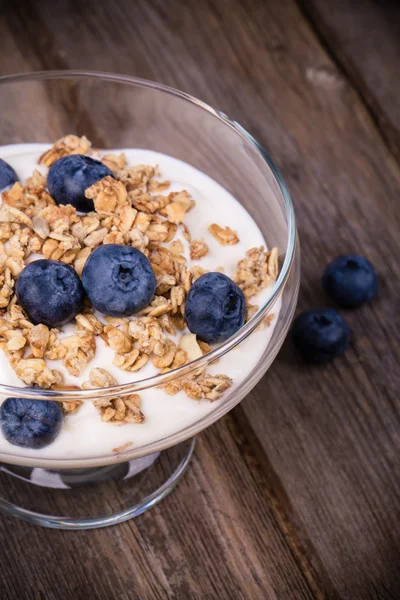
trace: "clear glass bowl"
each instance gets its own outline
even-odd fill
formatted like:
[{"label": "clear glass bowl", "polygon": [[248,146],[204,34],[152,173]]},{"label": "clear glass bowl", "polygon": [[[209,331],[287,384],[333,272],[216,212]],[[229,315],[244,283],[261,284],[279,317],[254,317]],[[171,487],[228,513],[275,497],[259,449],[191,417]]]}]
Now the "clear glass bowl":
[{"label": "clear glass bowl", "polygon": [[[247,395],[271,365],[287,333],[296,304],[299,282],[299,263],[294,212],[289,194],[283,181],[267,154],[254,138],[237,123],[221,112],[186,94],[159,84],[127,76],[79,71],[51,71],[15,75],[0,78],[1,117],[0,122],[0,145],[20,143],[50,143],[68,133],[87,136],[95,147],[105,149],[129,147],[148,149],[164,153],[187,162],[210,176],[229,191],[245,208],[257,223],[269,247],[278,246],[280,253],[280,273],[273,292],[268,301],[250,321],[230,339],[215,350],[192,363],[163,375],[104,389],[75,391],[24,390],[24,397],[41,399],[90,401],[94,399],[127,395],[161,385],[201,367],[230,352],[254,331],[280,299],[281,305],[278,319],[270,342],[256,366],[241,385],[215,403],[214,410],[192,425],[156,442],[131,449],[120,455],[110,454],[71,460],[27,458],[15,448],[12,454],[0,453],[0,462],[49,469],[86,469],[139,459],[182,443],[213,423],[231,409]],[[21,395],[21,389],[0,382],[0,398]]]}]

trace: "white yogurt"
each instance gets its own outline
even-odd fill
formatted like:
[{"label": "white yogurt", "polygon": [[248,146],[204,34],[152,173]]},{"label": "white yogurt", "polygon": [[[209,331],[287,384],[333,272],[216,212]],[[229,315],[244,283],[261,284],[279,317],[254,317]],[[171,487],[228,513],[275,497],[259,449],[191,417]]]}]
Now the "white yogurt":
[{"label": "white yogurt", "polygon": [[[17,454],[23,464],[23,456],[31,458],[63,459],[92,458],[113,453],[113,449],[132,442],[131,449],[165,438],[193,424],[207,415],[228,399],[230,393],[242,383],[258,363],[272,336],[280,306],[278,303],[274,308],[275,317],[268,328],[255,332],[243,343],[207,370],[214,374],[225,374],[233,378],[233,386],[221,399],[213,403],[207,400],[197,401],[189,398],[182,392],[170,397],[161,389],[151,389],[141,392],[141,409],[146,417],[145,423],[116,426],[101,421],[99,414],[91,402],[85,402],[75,415],[66,415],[61,433],[52,444],[40,450],[33,450],[18,448],[8,443],[0,433],[0,453]],[[229,192],[208,176],[186,163],[161,153],[138,149],[112,150],[116,153],[125,152],[129,164],[158,164],[163,179],[168,179],[171,183],[170,191],[187,190],[196,201],[196,206],[184,217],[193,239],[204,238],[209,248],[209,253],[199,261],[188,261],[209,270],[223,267],[226,275],[233,277],[238,262],[249,248],[266,244],[261,232],[253,219],[242,206]],[[90,367],[102,367],[112,374],[120,385],[157,374],[158,370],[149,362],[139,373],[130,373],[113,366],[114,352],[97,336],[95,357],[79,377],[70,376],[60,361],[48,361],[50,367],[62,371],[66,384],[79,385],[88,378]],[[22,182],[36,169],[44,173],[47,169],[37,164],[37,158],[50,146],[42,144],[24,144],[0,147],[0,156],[14,168]],[[212,222],[229,227],[238,232],[240,242],[232,246],[221,246],[208,232],[208,227]],[[0,377],[3,384],[23,387],[23,383],[17,378],[4,353],[0,351]],[[252,304],[262,305],[272,293],[272,285],[253,299]],[[63,327],[63,335],[70,335],[74,329],[72,324]],[[175,239],[180,239],[187,250],[187,242],[178,234]]]}]

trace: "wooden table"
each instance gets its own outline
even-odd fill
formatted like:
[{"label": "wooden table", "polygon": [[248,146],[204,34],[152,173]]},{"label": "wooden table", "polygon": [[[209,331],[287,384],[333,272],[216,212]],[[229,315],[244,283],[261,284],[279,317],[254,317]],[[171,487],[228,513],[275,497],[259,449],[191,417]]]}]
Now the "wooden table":
[{"label": "wooden table", "polygon": [[1,599],[73,600],[86,599],[292,599],[327,598],[392,600],[400,598],[400,498],[399,309],[400,287],[400,11],[397,1],[351,0],[187,0],[119,1],[28,0],[0,3],[0,66],[2,74],[42,69],[85,68],[134,74],[180,88],[223,110],[248,128],[269,150],[284,175],[295,202],[302,247],[302,282],[299,309],[327,304],[320,287],[320,275],[326,263],[340,253],[354,251],[368,255],[379,271],[381,283],[380,297],[370,305],[345,315],[353,331],[352,345],[343,358],[318,369],[302,365],[288,342],[264,379],[241,405],[199,437],[195,458],[180,487],[159,506],[138,519],[110,529],[76,533],[44,530],[1,516]]}]

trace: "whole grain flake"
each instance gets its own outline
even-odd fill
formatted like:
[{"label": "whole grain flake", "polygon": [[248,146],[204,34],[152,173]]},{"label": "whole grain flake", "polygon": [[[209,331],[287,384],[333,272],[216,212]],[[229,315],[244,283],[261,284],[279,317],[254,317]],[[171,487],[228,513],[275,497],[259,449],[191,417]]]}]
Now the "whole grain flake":
[{"label": "whole grain flake", "polygon": [[203,239],[199,239],[201,240],[193,240],[190,244],[190,258],[193,260],[198,260],[208,254],[208,247],[206,243],[205,243]]},{"label": "whole grain flake", "polygon": [[224,228],[214,223],[208,227],[209,233],[222,245],[236,245],[239,241],[238,233],[227,226]]}]

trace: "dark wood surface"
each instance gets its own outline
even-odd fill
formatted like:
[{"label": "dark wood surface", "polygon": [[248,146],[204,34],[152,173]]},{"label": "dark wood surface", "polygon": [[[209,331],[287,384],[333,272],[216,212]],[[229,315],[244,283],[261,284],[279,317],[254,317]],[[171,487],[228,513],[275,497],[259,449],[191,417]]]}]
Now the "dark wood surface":
[{"label": "dark wood surface", "polygon": [[351,347],[343,358],[327,366],[312,369],[300,363],[288,342],[263,380],[242,404],[200,436],[191,468],[177,490],[158,507],[138,519],[110,529],[76,533],[43,530],[1,516],[1,599],[190,599],[322,599],[400,599],[400,406],[399,402],[400,194],[400,86],[400,10],[396,1],[288,0],[164,1],[30,0],[0,4],[0,74],[51,68],[85,68],[126,73],[163,82],[198,96],[241,122],[267,147],[284,175],[295,202],[302,247],[302,283],[298,310],[326,303],[318,282],[325,263],[338,254],[353,250],[368,255],[380,272],[380,297],[370,305],[346,315],[353,332]]}]

